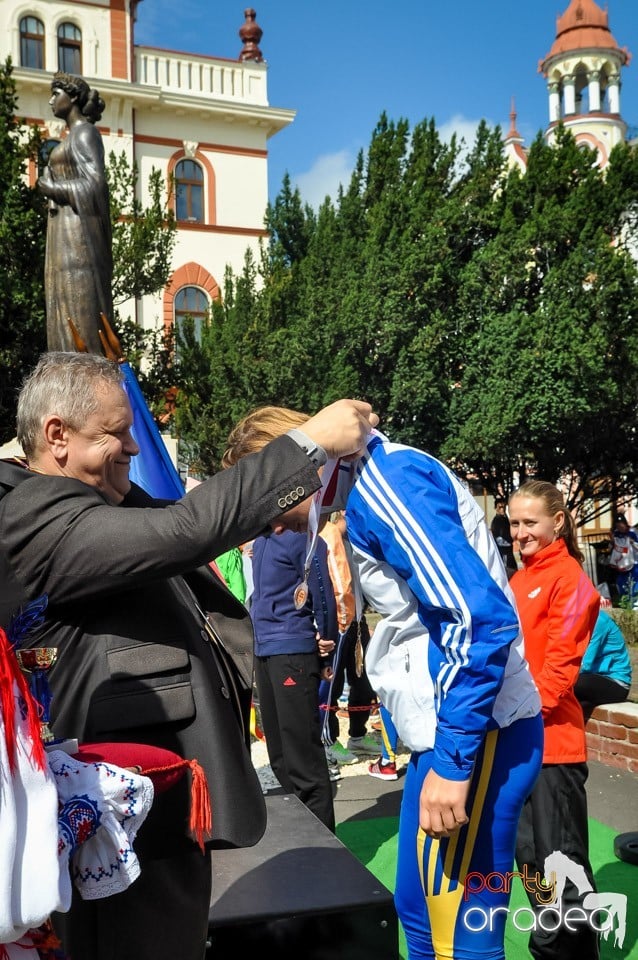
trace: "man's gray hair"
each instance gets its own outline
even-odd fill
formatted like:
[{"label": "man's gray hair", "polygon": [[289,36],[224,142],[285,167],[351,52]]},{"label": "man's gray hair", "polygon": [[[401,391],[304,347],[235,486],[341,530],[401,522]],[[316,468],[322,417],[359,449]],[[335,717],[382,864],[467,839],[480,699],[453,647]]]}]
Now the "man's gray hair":
[{"label": "man's gray hair", "polygon": [[37,365],[24,381],[18,400],[17,419],[17,438],[28,460],[35,455],[42,443],[41,431],[45,418],[54,414],[60,417],[71,430],[78,431],[89,417],[99,409],[101,398],[98,386],[122,386],[124,377],[118,364],[95,354],[67,352],[49,352],[41,356]]}]

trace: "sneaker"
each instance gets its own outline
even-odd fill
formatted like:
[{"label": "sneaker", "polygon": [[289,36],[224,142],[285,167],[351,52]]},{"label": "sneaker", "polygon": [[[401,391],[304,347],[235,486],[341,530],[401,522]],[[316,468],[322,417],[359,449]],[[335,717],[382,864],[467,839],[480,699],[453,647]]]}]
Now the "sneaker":
[{"label": "sneaker", "polygon": [[329,761],[333,759],[336,763],[345,765],[354,763],[358,761],[358,757],[353,753],[346,749],[339,741],[335,741],[332,745],[324,747]]},{"label": "sneaker", "polygon": [[328,762],[329,780],[333,782],[339,781],[342,777],[339,766],[338,762],[332,761],[327,757]]},{"label": "sneaker", "polygon": [[375,778],[383,780],[397,780],[398,776],[395,763],[388,761],[387,763],[383,763],[381,758],[376,762],[368,766],[368,774]]},{"label": "sneaker", "polygon": [[347,746],[348,750],[355,754],[377,756],[379,755],[380,747],[379,741],[367,734],[366,736],[355,738],[350,737],[347,742]]}]

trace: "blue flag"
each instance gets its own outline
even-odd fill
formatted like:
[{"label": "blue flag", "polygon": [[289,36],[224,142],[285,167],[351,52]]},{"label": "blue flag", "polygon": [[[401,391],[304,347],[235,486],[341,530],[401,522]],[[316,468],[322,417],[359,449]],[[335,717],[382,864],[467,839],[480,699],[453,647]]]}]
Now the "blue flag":
[{"label": "blue flag", "polygon": [[125,377],[124,386],[132,408],[134,420],[131,432],[140,450],[139,454],[131,460],[130,479],[153,497],[161,499],[179,499],[185,494],[184,486],[145,400],[134,372],[127,361],[120,362],[120,367]]}]

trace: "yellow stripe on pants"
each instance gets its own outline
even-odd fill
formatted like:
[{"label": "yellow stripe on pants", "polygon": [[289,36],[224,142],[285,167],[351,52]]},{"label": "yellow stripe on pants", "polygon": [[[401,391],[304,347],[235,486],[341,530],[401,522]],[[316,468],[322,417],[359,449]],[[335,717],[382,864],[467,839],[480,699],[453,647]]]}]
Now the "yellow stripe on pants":
[{"label": "yellow stripe on pants", "polygon": [[[473,771],[472,778],[479,777],[469,822],[462,830],[456,832],[449,842],[444,864],[440,890],[434,893],[436,871],[440,856],[440,840],[432,840],[427,855],[427,863],[424,862],[427,836],[420,827],[417,836],[418,858],[422,886],[430,920],[434,950],[437,960],[454,960],[454,937],[461,903],[464,893],[464,885],[475,844],[494,761],[498,732],[494,730],[486,735],[485,746],[481,767]],[[462,857],[458,874],[454,875],[452,870],[459,843],[463,844]],[[423,881],[427,875],[427,884]]]}]

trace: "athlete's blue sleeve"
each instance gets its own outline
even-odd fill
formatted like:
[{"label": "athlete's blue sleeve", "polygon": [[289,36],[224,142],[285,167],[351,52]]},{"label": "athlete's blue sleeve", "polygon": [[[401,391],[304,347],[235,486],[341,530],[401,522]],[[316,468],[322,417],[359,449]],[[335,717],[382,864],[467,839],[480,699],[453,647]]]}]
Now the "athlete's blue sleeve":
[{"label": "athlete's blue sleeve", "polygon": [[409,586],[418,601],[420,620],[435,649],[430,648],[429,659],[438,710],[433,769],[446,778],[460,780],[470,776],[474,758],[491,719],[494,701],[501,686],[510,646],[520,631],[517,614],[480,557],[468,541],[459,512],[457,492],[446,469],[435,459],[405,447],[389,454],[378,446],[350,494],[347,507],[349,539],[363,552],[390,565]]}]

